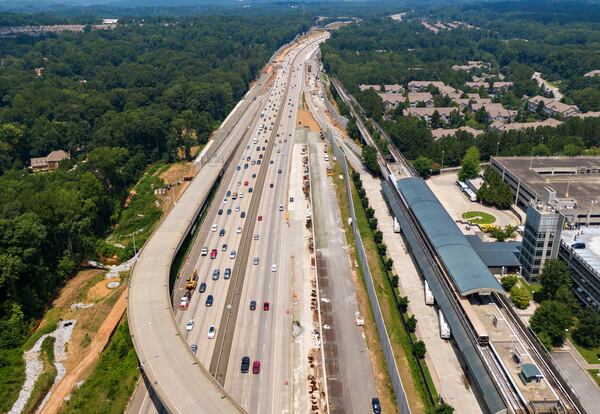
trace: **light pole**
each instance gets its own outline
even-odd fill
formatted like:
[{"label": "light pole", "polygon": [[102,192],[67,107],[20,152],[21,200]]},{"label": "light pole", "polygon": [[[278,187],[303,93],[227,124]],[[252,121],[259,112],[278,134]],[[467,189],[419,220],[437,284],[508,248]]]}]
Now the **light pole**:
[{"label": "light pole", "polygon": [[500,143],[498,140],[497,145],[496,157],[497,157],[499,153],[499,147]]},{"label": "light pole", "polygon": [[443,169],[444,161],[444,156],[445,152],[443,149],[442,152],[441,166],[440,173]]}]

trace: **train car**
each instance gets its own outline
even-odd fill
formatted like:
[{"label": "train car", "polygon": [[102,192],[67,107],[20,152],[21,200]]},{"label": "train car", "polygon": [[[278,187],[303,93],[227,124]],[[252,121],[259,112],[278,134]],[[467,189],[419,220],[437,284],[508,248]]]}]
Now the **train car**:
[{"label": "train car", "polygon": [[450,339],[451,337],[451,331],[449,326],[445,319],[443,314],[441,310],[438,310],[439,321],[440,337],[443,339]]},{"label": "train car", "polygon": [[435,301],[434,295],[429,287],[428,283],[426,280],[424,283],[425,301],[425,303],[428,305],[434,305]]}]

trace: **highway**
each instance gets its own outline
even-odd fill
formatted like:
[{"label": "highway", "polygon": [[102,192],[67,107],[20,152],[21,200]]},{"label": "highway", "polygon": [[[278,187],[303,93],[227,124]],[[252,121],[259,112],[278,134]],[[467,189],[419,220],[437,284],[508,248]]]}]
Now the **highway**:
[{"label": "highway", "polygon": [[[218,324],[225,307],[224,299],[229,281],[224,281],[224,270],[228,260],[233,271],[230,281],[236,279],[235,260],[229,258],[230,251],[237,248],[242,237],[236,230],[243,210],[253,203],[249,188],[243,181],[237,191],[246,193],[234,207],[231,195],[226,203],[219,191],[226,192],[222,185],[217,192],[217,203],[232,206],[232,213],[208,217],[204,222],[223,226],[206,240],[218,250],[217,263],[201,264],[199,274],[202,281],[211,276],[206,273],[217,267],[222,268],[219,280],[213,281],[205,294],[194,293],[189,309],[175,316],[171,306],[168,288],[169,269],[176,253],[191,229],[214,184],[221,175],[232,152],[238,148],[231,165],[237,166],[241,153],[248,150],[247,145],[237,145],[242,141],[249,142],[251,125],[256,125],[266,101],[262,97],[264,84],[260,82],[244,99],[243,105],[238,106],[233,116],[228,117],[227,136],[213,146],[212,155],[202,162],[202,169],[171,211],[161,222],[141,251],[132,275],[128,300],[128,314],[131,333],[142,370],[153,390],[169,412],[194,413],[200,412],[221,413],[244,412],[243,408],[225,392],[221,385],[209,375],[208,370],[216,340],[208,340],[208,324]],[[156,412],[151,400],[141,388],[131,405],[141,412]],[[270,84],[272,99],[278,94],[283,97],[282,89],[287,82],[280,80]],[[259,166],[248,160],[248,168],[240,169],[249,182]],[[212,291],[215,299],[210,312],[204,312],[207,308],[202,300]],[[237,184],[234,177],[237,171],[228,169],[221,181]],[[182,325],[190,318],[195,320],[195,327],[189,332]],[[194,356],[190,350],[190,343],[198,344],[198,353]],[[254,151],[253,161],[260,159],[254,145],[249,151]],[[265,104],[272,110],[277,110],[273,100]],[[284,69],[277,71],[277,79],[281,79]],[[226,225],[227,229],[224,236],[217,236]],[[221,252],[224,242],[232,246]],[[298,52],[295,48],[290,51],[290,56]],[[300,42],[300,49],[306,45]],[[238,205],[241,211],[234,211]],[[217,325],[217,338],[220,331]],[[177,301],[177,289],[174,294]]]},{"label": "highway", "polygon": [[[290,359],[291,323],[289,313],[291,294],[291,280],[290,261],[284,259],[282,247],[285,237],[288,198],[289,163],[295,130],[296,112],[304,66],[300,63],[318,47],[318,41],[311,40],[290,51],[281,64],[264,107],[250,127],[224,176],[192,250],[183,269],[183,276],[173,295],[173,302],[176,306],[186,290],[182,287],[186,277],[196,271],[199,277],[198,283],[206,283],[206,291],[201,293],[196,287],[188,309],[177,312],[176,321],[188,344],[197,347],[196,357],[217,379],[240,405],[251,413],[280,412],[291,409],[293,398],[289,385],[292,376]],[[242,356],[250,356],[251,364],[260,360],[260,374],[239,372]],[[215,338],[209,338],[208,332],[211,325],[216,328]],[[194,321],[193,329],[186,331],[186,325],[190,319]],[[205,303],[209,294],[213,297],[212,307]],[[256,310],[249,310],[252,299],[256,302]],[[224,279],[227,268],[231,273],[230,279]],[[216,258],[211,258],[212,250],[216,249]],[[218,279],[212,276],[218,270]],[[265,311],[265,301],[270,307]]]}]

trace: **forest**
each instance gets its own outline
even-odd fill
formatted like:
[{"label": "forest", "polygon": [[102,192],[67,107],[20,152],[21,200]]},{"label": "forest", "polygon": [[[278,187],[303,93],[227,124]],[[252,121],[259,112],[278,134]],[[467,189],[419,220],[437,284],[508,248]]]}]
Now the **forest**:
[{"label": "forest", "polygon": [[[543,73],[544,78],[557,84],[566,96],[566,103],[576,104],[584,111],[600,111],[600,77],[583,77],[585,73],[600,68],[600,30],[596,22],[600,19],[600,6],[558,2],[556,8],[548,9],[543,2],[511,2],[508,8],[505,3],[481,3],[458,6],[445,6],[414,12],[402,23],[386,18],[369,18],[336,31],[322,49],[325,69],[342,83],[358,100],[369,116],[382,121],[381,99],[371,90],[360,92],[358,84],[406,84],[412,80],[440,80],[453,87],[464,89],[465,82],[471,80],[471,75],[464,71],[453,71],[451,66],[464,64],[469,60],[479,60],[491,63],[492,68],[514,83],[512,90],[502,95],[500,102],[509,108],[520,109],[523,95],[534,96],[542,92],[531,76],[536,71]],[[568,152],[571,156],[587,152],[596,154],[600,145],[600,123],[597,118],[569,119],[560,127],[507,133],[489,132],[475,138],[467,133],[434,141],[429,130],[423,122],[401,116],[402,105],[393,113],[391,121],[382,124],[400,150],[411,160],[424,156],[444,166],[458,165],[468,147],[477,146],[485,160],[491,155],[524,155]],[[473,29],[461,28],[433,33],[424,27],[419,20],[424,17],[431,20],[442,19],[448,21],[458,20],[474,25]],[[578,13],[586,18],[573,19]]]},{"label": "forest", "polygon": [[[189,157],[191,148],[203,144],[241,97],[275,50],[309,27],[310,19],[301,14],[276,17],[208,16],[204,17],[156,18],[121,20],[115,30],[86,30],[82,33],[4,38],[0,43],[0,222],[0,361],[5,361],[6,352],[20,345],[65,279],[72,275],[84,258],[94,257],[97,243],[104,238],[118,220],[129,188],[153,161],[176,161],[180,156]],[[32,174],[27,168],[31,158],[42,156],[59,149],[70,152],[72,159],[62,162],[58,171]]]}]

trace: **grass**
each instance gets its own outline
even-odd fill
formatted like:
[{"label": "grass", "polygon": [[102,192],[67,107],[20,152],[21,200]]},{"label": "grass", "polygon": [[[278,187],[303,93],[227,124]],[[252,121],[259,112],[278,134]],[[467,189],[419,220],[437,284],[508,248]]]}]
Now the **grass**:
[{"label": "grass", "polygon": [[36,381],[29,399],[22,413],[34,413],[54,383],[57,373],[54,363],[54,349],[55,337],[47,336],[41,345],[40,356],[43,366],[42,372]]},{"label": "grass", "polygon": [[437,392],[426,364],[422,362],[424,374],[422,377],[417,361],[414,356],[408,332],[405,328],[399,312],[396,307],[396,301],[395,294],[389,282],[387,273],[382,258],[379,254],[366,214],[356,190],[353,184],[353,200],[358,226],[364,245],[370,270],[374,280],[376,293],[377,293],[387,329],[396,355],[404,354],[411,373],[413,385],[417,392],[421,403],[425,407],[431,407],[427,386],[432,391],[433,399],[437,400]]},{"label": "grass", "polygon": [[600,387],[600,375],[599,377],[600,370],[598,369],[589,369],[588,372],[594,380],[599,387]]},{"label": "grass", "polygon": [[[113,232],[107,241],[110,246],[105,246],[106,251],[115,250],[121,259],[125,259],[133,256],[133,242],[135,237],[135,244],[138,249],[142,246],[149,236],[160,219],[162,214],[162,209],[157,204],[158,199],[154,193],[155,189],[163,187],[164,181],[158,177],[161,173],[169,168],[169,164],[159,163],[150,166],[134,187],[135,195],[133,196],[129,205],[123,208],[118,222]],[[125,246],[124,248],[119,248],[113,245],[116,243]]]},{"label": "grass", "polygon": [[600,359],[599,357],[600,353],[600,347],[592,348],[586,348],[576,343],[572,337],[570,330],[568,335],[571,342],[580,354],[588,363],[593,364],[600,364]]},{"label": "grass", "polygon": [[493,224],[497,219],[491,214],[485,212],[477,211],[468,211],[462,214],[462,218],[474,224],[478,224],[483,225]]},{"label": "grass", "polygon": [[9,411],[16,400],[23,384],[25,380],[25,365],[22,354],[22,349],[17,348],[11,349],[0,349],[0,412],[5,413]]},{"label": "grass", "polygon": [[83,385],[74,392],[63,410],[63,414],[88,413],[93,406],[93,412],[112,414],[124,413],[130,396],[134,389],[140,373],[138,366],[138,362],[126,321],[119,325],[101,356],[99,362]]}]

